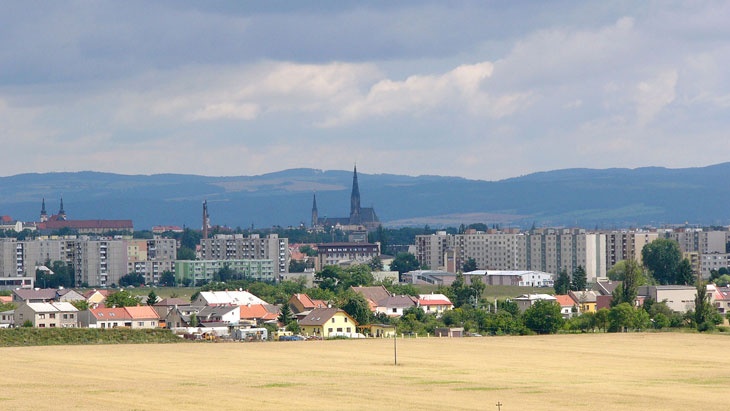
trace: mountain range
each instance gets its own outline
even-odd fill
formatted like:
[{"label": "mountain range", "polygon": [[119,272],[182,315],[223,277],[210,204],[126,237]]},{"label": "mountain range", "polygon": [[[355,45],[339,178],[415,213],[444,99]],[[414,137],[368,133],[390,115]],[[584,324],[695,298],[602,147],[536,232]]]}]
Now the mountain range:
[{"label": "mountain range", "polygon": [[[357,173],[363,207],[374,207],[385,226],[423,226],[440,227],[474,223],[498,224],[502,226],[557,226],[613,228],[677,224],[730,225],[730,162],[705,167],[672,169],[658,167],[597,169],[567,169],[543,172],[497,181],[472,180],[458,177],[393,175]],[[128,175],[94,172],[30,173],[0,178],[0,214],[24,221],[37,221],[44,197],[49,215],[56,213],[61,197],[69,219],[132,219],[136,229],[148,229],[155,225],[183,225],[197,229],[201,227],[202,202],[207,199],[211,223],[235,228],[310,225],[313,193],[316,193],[319,216],[343,217],[349,215],[352,172],[305,169],[292,169],[255,176],[217,177],[178,174]]]}]

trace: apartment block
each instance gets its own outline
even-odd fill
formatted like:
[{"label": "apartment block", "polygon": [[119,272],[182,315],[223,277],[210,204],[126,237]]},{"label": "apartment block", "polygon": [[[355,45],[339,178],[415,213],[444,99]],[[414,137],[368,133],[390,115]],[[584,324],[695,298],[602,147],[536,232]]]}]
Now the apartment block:
[{"label": "apartment block", "polygon": [[247,278],[262,281],[276,281],[277,273],[273,260],[269,259],[249,260],[237,259],[221,260],[181,260],[175,261],[175,273],[177,282],[181,284],[188,282],[192,284],[199,284],[212,281],[216,273],[222,268],[227,267]]},{"label": "apartment block", "polygon": [[201,247],[201,258],[205,260],[231,260],[235,259],[242,260],[249,259],[253,260],[260,259],[270,259],[276,262],[276,267],[277,273],[282,274],[288,271],[290,257],[287,238],[279,238],[277,234],[271,234],[261,238],[258,234],[253,234],[247,237],[240,234],[234,235],[216,235],[215,237],[207,239],[201,239],[200,243]]}]

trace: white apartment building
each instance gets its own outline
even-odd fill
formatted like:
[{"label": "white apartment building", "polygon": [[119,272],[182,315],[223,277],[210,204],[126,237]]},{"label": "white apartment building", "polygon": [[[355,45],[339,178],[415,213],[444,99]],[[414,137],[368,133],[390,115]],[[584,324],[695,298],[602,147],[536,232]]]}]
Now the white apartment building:
[{"label": "white apartment building", "polygon": [[287,238],[279,238],[277,234],[271,234],[262,238],[257,234],[253,234],[247,237],[241,234],[233,235],[217,235],[212,238],[206,239],[201,239],[200,243],[201,247],[201,258],[205,260],[221,260],[270,259],[276,262],[276,271],[280,274],[288,272],[289,262],[290,258]]}]

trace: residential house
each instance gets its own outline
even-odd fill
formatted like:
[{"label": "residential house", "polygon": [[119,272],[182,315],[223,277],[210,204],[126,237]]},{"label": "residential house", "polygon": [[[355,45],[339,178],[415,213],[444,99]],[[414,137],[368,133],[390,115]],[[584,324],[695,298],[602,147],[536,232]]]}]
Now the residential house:
[{"label": "residential house", "polygon": [[19,289],[13,290],[13,302],[21,303],[19,302],[36,303],[58,301],[58,292],[59,290],[51,288],[39,289]]},{"label": "residential house", "polygon": [[669,308],[676,312],[683,313],[694,309],[694,304],[697,293],[696,288],[692,286],[672,285],[656,285],[654,286],[640,286],[638,289],[638,295],[646,298],[650,298],[657,302],[665,302]]},{"label": "residential house", "polygon": [[523,313],[537,301],[544,300],[556,302],[557,300],[554,296],[546,294],[524,294],[520,296],[513,299],[517,304],[519,309]]},{"label": "residential house", "polygon": [[270,304],[251,304],[249,305],[244,305],[240,306],[240,318],[241,322],[246,322],[253,326],[257,326],[266,323],[276,323],[279,315],[279,308]]},{"label": "residential house", "polygon": [[158,328],[160,319],[156,311],[151,306],[136,306],[134,307],[116,307],[112,308],[104,307],[91,308],[79,313],[79,321],[82,327],[107,329],[112,328],[123,327],[135,329],[143,329]]},{"label": "residential house", "polygon": [[573,314],[578,312],[578,307],[576,303],[570,295],[555,295],[556,300],[559,305],[560,303],[562,318],[566,319],[572,318]]},{"label": "residential house", "polygon": [[301,293],[296,293],[289,299],[287,303],[291,311],[296,315],[303,313],[307,313],[316,308],[327,308],[328,306],[327,302],[323,300],[314,300],[310,298],[307,294]]},{"label": "residential house", "polygon": [[6,311],[0,312],[0,328],[7,328],[14,327],[14,310],[10,310]]},{"label": "residential house", "polygon": [[383,313],[390,317],[401,317],[407,309],[417,306],[418,302],[416,298],[409,295],[392,295],[378,301],[375,311],[377,313]]},{"label": "residential house", "polygon": [[30,302],[28,303],[21,303],[14,311],[14,323],[19,326],[23,325],[26,321],[30,321],[33,327],[42,328],[74,328],[78,327],[78,311],[71,303],[65,302]]},{"label": "residential house", "polygon": [[730,312],[730,287],[715,287],[714,296],[714,305],[717,309],[719,313],[724,315]]},{"label": "residential house", "polygon": [[91,307],[92,306],[100,304],[104,302],[107,296],[111,294],[110,290],[104,289],[98,290],[94,289],[86,292],[82,294]]},{"label": "residential house", "polygon": [[597,310],[597,293],[593,291],[569,291],[569,295],[574,302],[577,307],[580,313],[586,313],[590,312],[595,313]]},{"label": "residential house", "polygon": [[453,304],[448,297],[443,294],[437,294],[433,293],[431,294],[420,294],[418,297],[418,305],[422,310],[428,314],[435,314],[438,316],[442,315],[447,310],[453,309]]},{"label": "residential house", "polygon": [[204,306],[196,313],[197,319],[200,325],[209,325],[212,323],[222,323],[228,325],[238,325],[241,319],[241,306],[237,305],[215,305],[213,306]]},{"label": "residential house", "polygon": [[372,337],[381,338],[392,338],[395,336],[396,330],[394,325],[386,324],[368,324],[357,327],[362,333]]},{"label": "residential house", "polygon": [[300,330],[303,335],[316,336],[326,338],[337,336],[342,336],[351,337],[357,335],[357,322],[348,314],[344,310],[337,308],[316,308],[310,312],[307,316],[299,321]]},{"label": "residential house", "polygon": [[157,313],[160,319],[163,321],[171,311],[177,307],[189,306],[190,302],[187,300],[179,298],[166,298],[159,301],[153,305],[153,307]]},{"label": "residential house", "polygon": [[57,292],[57,300],[60,301],[70,302],[77,301],[82,301],[86,300],[84,296],[78,292],[72,289],[59,289]]}]

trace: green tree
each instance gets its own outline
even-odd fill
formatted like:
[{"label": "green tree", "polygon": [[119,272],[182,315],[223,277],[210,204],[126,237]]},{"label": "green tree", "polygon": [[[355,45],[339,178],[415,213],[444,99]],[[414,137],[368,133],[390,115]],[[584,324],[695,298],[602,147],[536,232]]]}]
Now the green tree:
[{"label": "green tree", "polygon": [[372,271],[382,271],[383,269],[383,264],[381,258],[378,256],[374,256],[368,263],[368,265]]},{"label": "green tree", "polygon": [[128,273],[120,278],[119,283],[120,286],[132,286],[137,287],[145,284],[145,279],[143,275],[138,273]]},{"label": "green tree", "polygon": [[316,250],[309,245],[302,245],[304,246],[300,246],[299,251],[309,257],[313,257],[318,255],[317,250]]},{"label": "green tree", "polygon": [[557,278],[554,283],[554,289],[556,294],[563,295],[567,294],[570,288],[570,278],[565,267],[559,271]]},{"label": "green tree", "polygon": [[157,303],[157,301],[158,297],[154,291],[155,290],[151,290],[148,295],[146,302],[148,306],[152,306]]},{"label": "green tree", "polygon": [[191,313],[189,319],[189,323],[191,327],[196,327],[199,325],[199,321],[198,317],[196,313]]},{"label": "green tree", "polygon": [[611,308],[609,315],[609,331],[616,332],[623,332],[633,327],[635,319],[635,310],[633,306],[628,303],[624,302]]},{"label": "green tree", "polygon": [[585,291],[587,284],[587,275],[584,268],[582,266],[578,266],[572,273],[571,286],[571,290],[576,291]]},{"label": "green tree", "polygon": [[685,258],[680,261],[680,262],[677,268],[676,279],[677,284],[690,285],[694,284],[695,277],[692,272],[691,262]]},{"label": "green tree", "polygon": [[294,316],[289,305],[285,303],[281,306],[279,314],[277,318],[280,324],[282,324],[286,328],[290,323],[295,321]]},{"label": "green tree", "polygon": [[[184,247],[190,250],[195,250],[197,245],[199,244],[202,237],[202,233],[200,231],[196,231],[186,227],[180,237],[180,242],[181,248]],[[191,259],[195,259],[194,257]]]},{"label": "green tree", "polygon": [[88,310],[90,306],[88,301],[84,300],[75,300],[70,302],[77,310],[82,311]]},{"label": "green tree", "polygon": [[292,259],[290,262],[289,268],[289,272],[292,273],[301,273],[305,271],[306,267],[306,262],[304,261],[296,260]]},{"label": "green tree", "polygon": [[462,267],[462,271],[466,273],[469,272],[477,270],[477,263],[475,259],[470,257],[464,263]]},{"label": "green tree", "polygon": [[660,284],[665,285],[678,283],[677,273],[682,258],[682,254],[678,243],[674,240],[659,238],[645,245],[642,250],[642,257],[644,266],[649,270],[656,281]]},{"label": "green tree", "polygon": [[176,285],[176,282],[174,274],[170,271],[164,271],[161,276],[159,281],[159,285],[168,287],[172,287]]},{"label": "green tree", "polygon": [[397,254],[390,266],[391,270],[398,271],[400,276],[404,273],[419,269],[420,266],[416,258],[412,253],[402,252]]},{"label": "green tree", "polygon": [[711,320],[711,315],[714,309],[714,308],[711,302],[711,295],[707,293],[706,286],[703,281],[698,281],[697,287],[697,295],[695,299],[694,316],[694,322],[695,326],[698,331],[706,331],[714,329],[715,324]]},{"label": "green tree", "polygon": [[356,293],[351,290],[346,290],[340,298],[338,305],[354,319],[358,322],[359,325],[370,324],[373,317],[370,307],[366,299],[360,294]]},{"label": "green tree", "polygon": [[342,269],[339,266],[329,265],[326,266],[320,271],[315,274],[315,279],[319,284],[319,288],[332,291],[336,291],[340,282],[343,277],[344,273]]},{"label": "green tree", "polygon": [[524,325],[529,329],[539,334],[549,334],[556,333],[562,327],[564,320],[561,313],[560,305],[553,301],[545,300],[537,300],[532,306],[527,309],[523,315]]},{"label": "green tree", "polygon": [[108,307],[115,307],[136,306],[140,304],[140,300],[135,297],[125,290],[121,290],[108,296],[106,299],[105,304]]},{"label": "green tree", "polygon": [[596,327],[600,330],[606,331],[609,327],[610,323],[610,310],[606,308],[601,308],[595,313],[594,320]]},{"label": "green tree", "polygon": [[638,292],[638,287],[642,281],[643,276],[641,268],[635,260],[631,259],[629,260],[625,260],[623,264],[622,283],[614,289],[612,296],[613,298],[611,304],[612,306],[616,306],[622,303],[629,303],[633,308]]},{"label": "green tree", "polygon": [[183,246],[181,246],[177,251],[177,260],[195,260],[196,258],[194,248],[190,248]]}]

